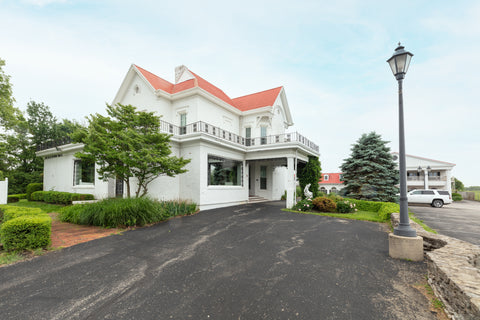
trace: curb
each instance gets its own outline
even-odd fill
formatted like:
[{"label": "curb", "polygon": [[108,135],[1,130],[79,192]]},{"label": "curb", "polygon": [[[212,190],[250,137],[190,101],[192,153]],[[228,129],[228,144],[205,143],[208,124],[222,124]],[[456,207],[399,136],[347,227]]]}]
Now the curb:
[{"label": "curb", "polygon": [[[480,319],[480,247],[458,239],[442,235],[427,232],[418,224],[410,220],[411,226],[416,230],[418,235],[423,237],[424,252],[427,259],[428,281],[438,298],[445,304],[446,310],[450,317],[457,320],[469,320]],[[397,226],[399,222],[399,213],[392,213],[391,218],[392,226]]]}]

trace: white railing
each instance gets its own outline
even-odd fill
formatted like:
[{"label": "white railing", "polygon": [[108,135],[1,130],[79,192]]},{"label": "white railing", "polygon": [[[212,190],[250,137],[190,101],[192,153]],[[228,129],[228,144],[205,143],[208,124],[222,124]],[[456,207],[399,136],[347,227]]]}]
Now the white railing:
[{"label": "white railing", "polygon": [[161,131],[167,133],[174,135],[186,135],[199,132],[206,133],[226,141],[229,141],[244,146],[250,147],[264,145],[278,144],[283,143],[298,142],[310,149],[319,152],[319,147],[304,136],[296,132],[292,133],[287,133],[262,137],[248,138],[242,137],[236,134],[223,129],[201,121],[189,124],[183,127],[176,126],[164,121],[161,121]]}]

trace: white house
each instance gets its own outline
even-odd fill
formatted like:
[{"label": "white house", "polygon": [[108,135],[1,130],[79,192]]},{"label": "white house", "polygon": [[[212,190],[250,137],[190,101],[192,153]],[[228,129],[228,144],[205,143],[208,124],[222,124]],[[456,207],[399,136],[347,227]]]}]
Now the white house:
[{"label": "white house", "polygon": [[[171,83],[136,65],[132,65],[124,79],[112,103],[130,104],[136,106],[139,110],[152,111],[162,116],[161,131],[172,134],[171,147],[174,155],[192,159],[187,166],[188,172],[174,177],[160,176],[149,185],[149,196],[162,200],[181,199],[191,199],[204,209],[247,203],[250,197],[255,196],[270,200],[277,200],[287,190],[287,207],[294,205],[295,180],[297,167],[306,164],[309,155],[319,156],[318,146],[297,132],[287,133],[285,129],[294,125],[284,88],[279,87],[232,99],[220,89],[194,73],[183,65],[175,69],[175,83]],[[80,193],[92,193],[97,198],[124,196],[122,182],[114,179],[107,181],[99,180],[93,164],[83,163],[73,155],[84,148],[82,144],[64,142],[51,143],[40,147],[37,155],[44,158],[44,189]]]},{"label": "white house", "polygon": [[319,182],[319,191],[324,193],[327,194],[333,193],[337,193],[342,189],[344,188],[343,175],[342,173],[322,173],[322,176]]},{"label": "white house", "polygon": [[[407,191],[415,189],[436,189],[447,190],[452,194],[452,170],[456,165],[452,163],[406,154],[407,186]],[[392,153],[394,161],[398,164],[398,155],[397,151]]]}]

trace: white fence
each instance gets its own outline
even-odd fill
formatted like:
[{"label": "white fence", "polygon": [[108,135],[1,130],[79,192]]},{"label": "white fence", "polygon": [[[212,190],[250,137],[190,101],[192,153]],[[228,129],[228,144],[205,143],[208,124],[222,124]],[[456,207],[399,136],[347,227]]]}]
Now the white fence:
[{"label": "white fence", "polygon": [[6,179],[4,181],[0,181],[0,204],[6,204],[8,199],[8,178],[4,178]]}]

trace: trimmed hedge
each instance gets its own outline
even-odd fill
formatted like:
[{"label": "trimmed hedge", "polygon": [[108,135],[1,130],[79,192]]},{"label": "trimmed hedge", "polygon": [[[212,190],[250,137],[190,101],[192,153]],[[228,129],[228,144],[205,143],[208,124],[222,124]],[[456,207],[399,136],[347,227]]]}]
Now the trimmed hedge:
[{"label": "trimmed hedge", "polygon": [[32,193],[36,192],[37,191],[42,191],[43,189],[43,183],[31,183],[27,185],[26,190],[26,198],[28,201],[32,201],[31,197]]},{"label": "trimmed hedge", "polygon": [[81,205],[69,206],[61,209],[59,216],[60,220],[64,222],[69,222],[77,224],[102,226],[103,227],[119,227],[140,226],[165,220],[171,217],[179,215],[187,215],[196,212],[196,204],[184,201],[170,201],[160,202],[147,198],[127,198],[125,199],[106,199],[99,202]]},{"label": "trimmed hedge", "polygon": [[0,205],[0,220],[3,220],[3,224],[0,227],[0,240],[6,250],[17,250],[32,249],[46,247],[51,244],[51,225],[52,221],[49,215],[39,208],[34,208],[20,207],[5,205]]},{"label": "trimmed hedge", "polygon": [[18,202],[23,199],[26,199],[26,194],[14,194],[12,195],[8,195],[7,202],[8,203],[13,203]]},{"label": "trimmed hedge", "polygon": [[21,216],[7,221],[2,224],[0,228],[0,237],[5,250],[11,251],[12,250],[20,250],[40,248],[49,246],[51,243],[51,218],[47,215],[39,215],[35,216],[29,215]]},{"label": "trimmed hedge", "polygon": [[31,197],[33,201],[40,201],[48,203],[57,204],[63,204],[67,205],[72,203],[72,201],[94,200],[94,196],[91,194],[83,194],[63,192],[53,191],[37,191],[32,193]]},{"label": "trimmed hedge", "polygon": [[390,219],[391,213],[395,212],[399,212],[400,210],[399,204],[391,202],[381,202],[361,200],[346,198],[350,202],[356,204],[356,208],[361,211],[370,211],[377,212],[380,218],[386,221]]}]

